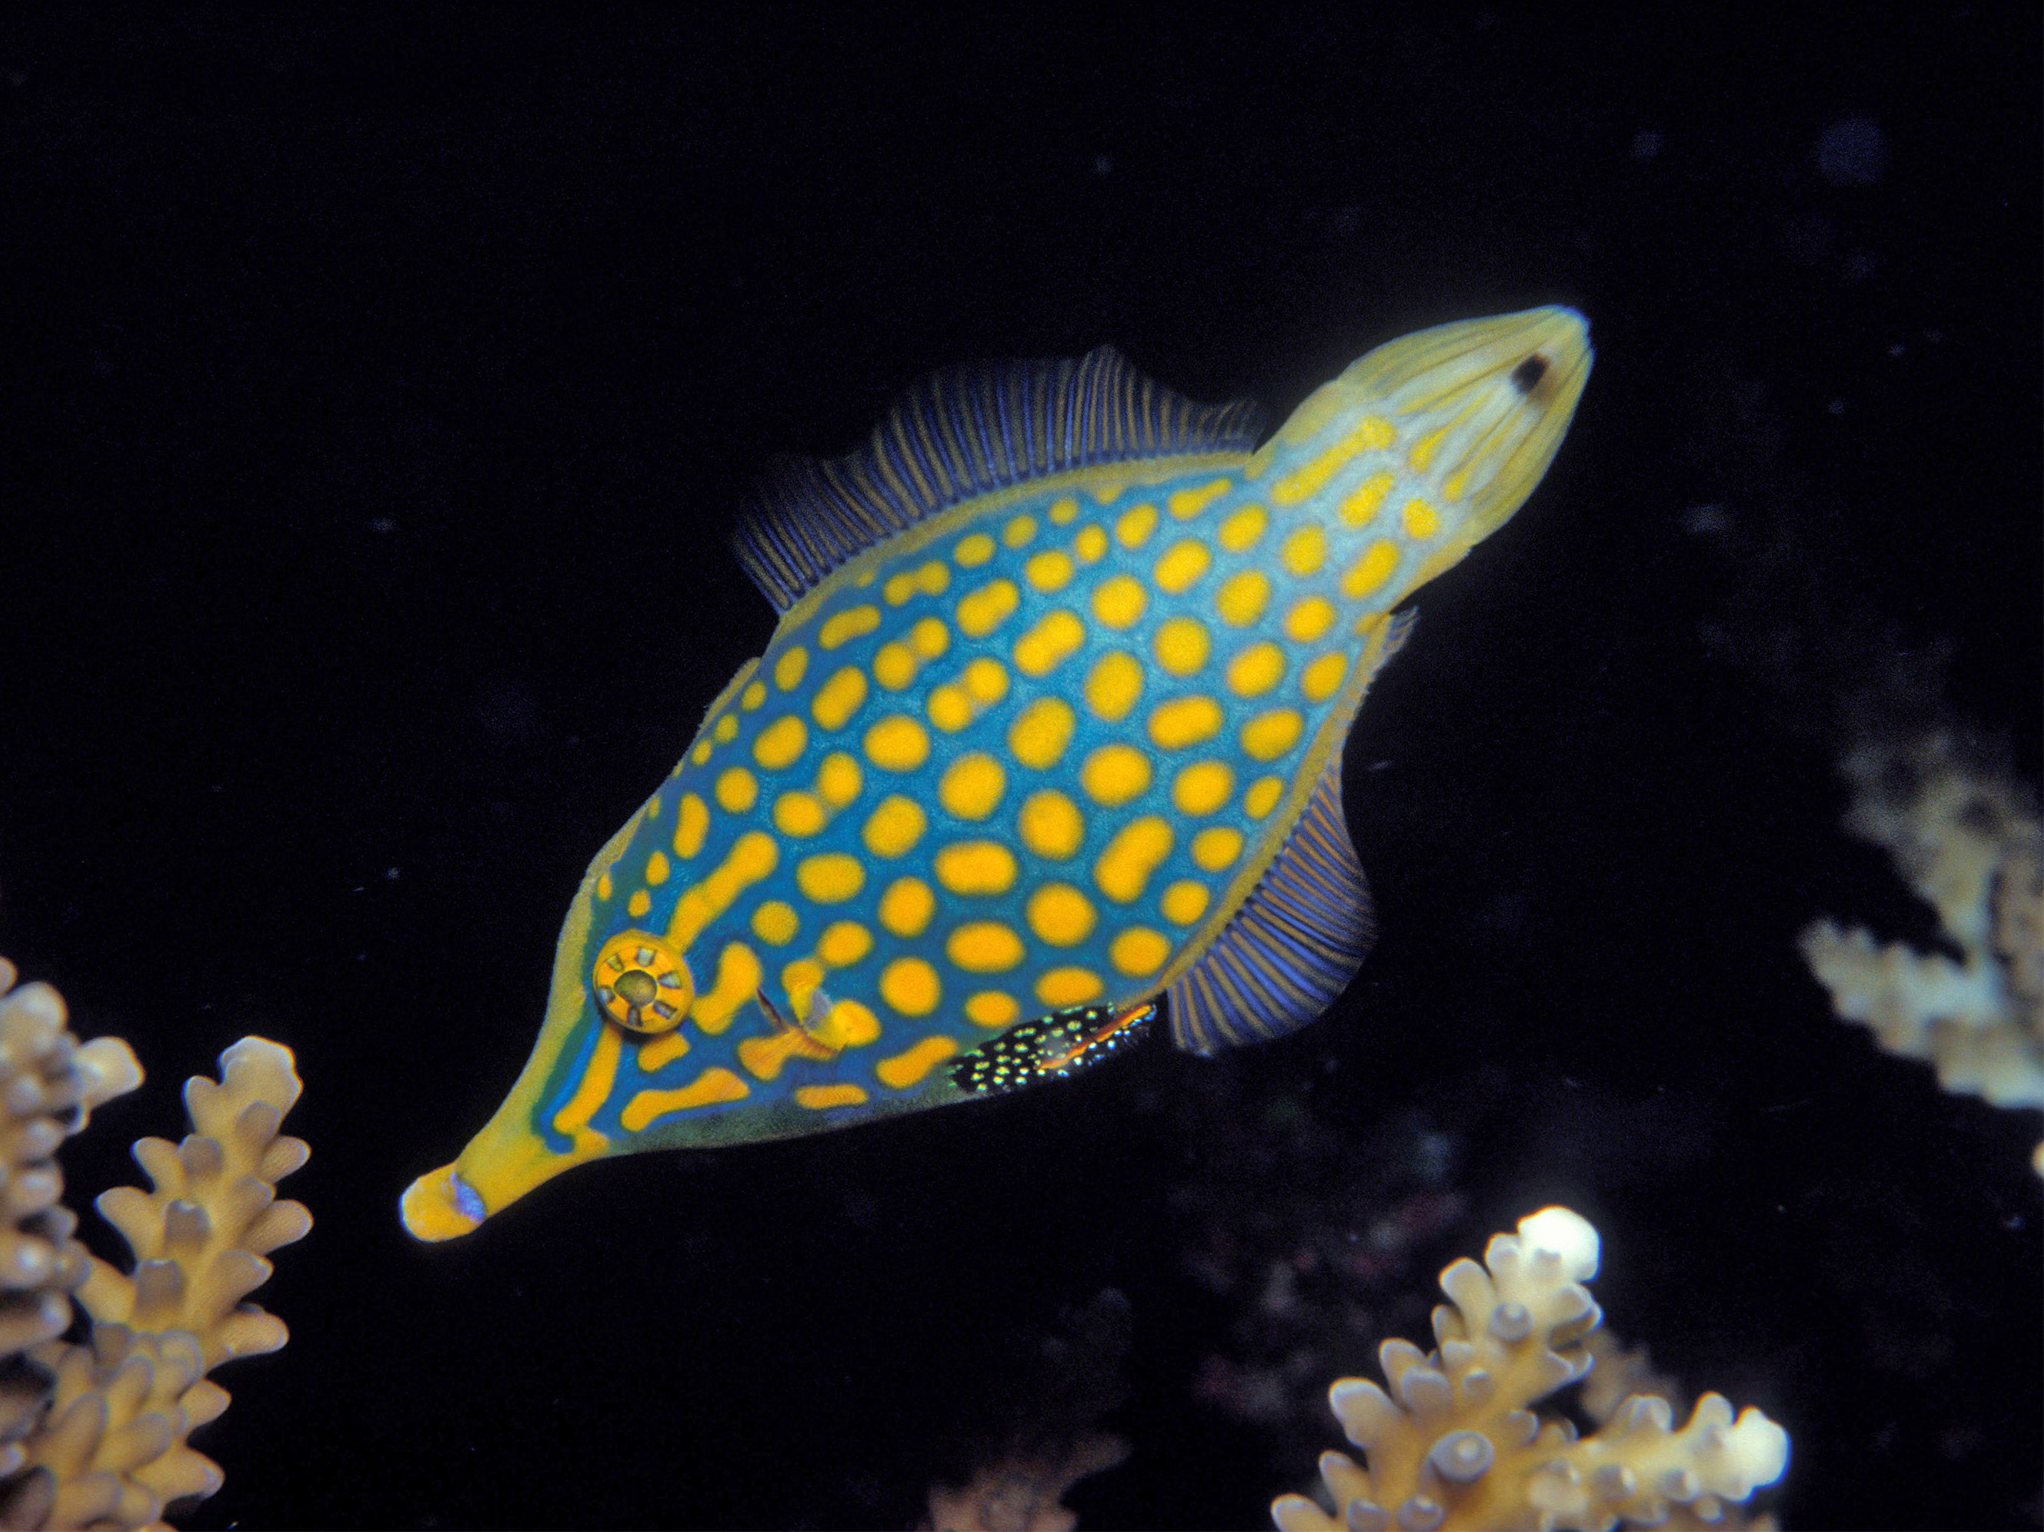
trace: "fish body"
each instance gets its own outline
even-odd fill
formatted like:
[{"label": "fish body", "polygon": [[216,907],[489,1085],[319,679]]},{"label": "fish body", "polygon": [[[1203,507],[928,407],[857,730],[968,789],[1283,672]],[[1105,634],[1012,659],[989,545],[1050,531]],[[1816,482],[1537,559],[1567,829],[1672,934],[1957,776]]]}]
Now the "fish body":
[{"label": "fish body", "polygon": [[597,854],[568,913],[539,1040],[510,1097],[457,1161],[417,1180],[402,1201],[406,1227],[426,1240],[457,1236],[569,1165],[610,1154],[797,1135],[960,1100],[1066,1072],[1122,1042],[1166,1006],[1175,1042],[1201,1054],[1293,1030],[1331,1005],[1360,963],[1372,933],[1367,893],[1341,814],[1340,750],[1371,678],[1405,636],[1399,604],[1517,510],[1556,452],[1590,370],[1587,325],[1571,310],[1552,308],[1434,328],[1378,348],[1318,390],[1259,448],[1250,406],[1195,406],[1140,377],[1110,350],[1067,362],[937,374],[900,403],[863,453],[784,466],[740,530],[740,558],[783,615],[770,645],[715,700],[674,772]]}]

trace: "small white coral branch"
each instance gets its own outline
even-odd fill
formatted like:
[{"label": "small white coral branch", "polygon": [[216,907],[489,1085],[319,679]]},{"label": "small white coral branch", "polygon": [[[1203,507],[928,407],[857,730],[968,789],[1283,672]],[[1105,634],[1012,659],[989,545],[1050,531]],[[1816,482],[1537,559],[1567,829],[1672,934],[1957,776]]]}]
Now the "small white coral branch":
[{"label": "small white coral branch", "polygon": [[1687,1424],[1675,1431],[1666,1400],[1637,1396],[1627,1399],[1597,1433],[1581,1439],[1567,1420],[1542,1420],[1529,1406],[1589,1372],[1594,1363],[1586,1342],[1603,1317],[1583,1284],[1597,1272],[1600,1239],[1591,1224],[1566,1208],[1550,1207],[1519,1221],[1518,1233],[1490,1240],[1483,1265],[1459,1259],[1440,1275],[1450,1303],[1432,1311],[1438,1348],[1429,1354],[1398,1338],[1385,1342],[1379,1354],[1389,1390],[1364,1379],[1342,1378],[1330,1390],[1331,1407],[1368,1466],[1335,1451],[1323,1455],[1320,1470],[1338,1509],[1332,1517],[1304,1495],[1281,1496],[1271,1508],[1280,1532],[1431,1532],[1437,1528],[1604,1529],[1661,1523],[1677,1510],[1704,1524],[1721,1519],[1726,1506],[1779,1479],[1787,1464],[1788,1438],[1781,1428],[1752,1407],[1737,1415],[1720,1395],[1704,1395]]},{"label": "small white coral branch", "polygon": [[1871,932],[1820,918],[1803,932],[1798,943],[1815,976],[1827,987],[1839,1017],[1868,1026],[1887,1051],[1932,1062],[1945,1089],[1976,1094],[2001,1107],[2044,1107],[2044,831],[2022,791],[1963,762],[1949,735],[1933,732],[1906,744],[1866,744],[1846,755],[1840,768],[1858,789],[1847,823],[1856,833],[1887,848],[1910,886],[1936,911],[1943,933],[1962,954],[1960,961],[1877,940]]}]

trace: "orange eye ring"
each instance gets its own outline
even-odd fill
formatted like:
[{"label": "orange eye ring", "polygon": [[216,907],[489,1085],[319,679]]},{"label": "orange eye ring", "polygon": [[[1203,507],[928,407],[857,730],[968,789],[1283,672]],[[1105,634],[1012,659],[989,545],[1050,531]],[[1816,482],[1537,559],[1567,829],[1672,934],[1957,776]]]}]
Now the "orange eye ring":
[{"label": "orange eye ring", "polygon": [[612,936],[602,947],[592,968],[591,981],[597,1008],[605,1017],[630,1033],[651,1036],[671,1030],[682,1023],[695,996],[692,974],[685,958],[664,940],[642,931],[628,930]]}]

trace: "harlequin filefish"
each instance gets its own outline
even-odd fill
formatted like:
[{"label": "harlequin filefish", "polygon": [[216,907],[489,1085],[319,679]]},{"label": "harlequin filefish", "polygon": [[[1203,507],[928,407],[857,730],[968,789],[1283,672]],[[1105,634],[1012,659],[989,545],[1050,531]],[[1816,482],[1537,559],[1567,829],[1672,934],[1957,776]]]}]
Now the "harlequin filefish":
[{"label": "harlequin filefish", "polygon": [[401,1200],[405,1227],[426,1241],[462,1235],[563,1169],[606,1155],[806,1134],[1054,1079],[1112,1051],[1163,1012],[1176,1045],[1202,1055],[1295,1030],[1329,1008],[1360,965],[1373,933],[1368,892],[1342,816],[1341,747],[1371,679],[1409,631],[1398,605],[1503,523],[1530,495],[1559,447],[1592,367],[1586,321],[1552,307],[1427,329],[1376,349],[1312,394],[1262,446],[1253,405],[1197,405],[1144,378],[1108,347],[1075,360],[950,370],[924,380],[850,457],[782,462],[739,524],[739,561],[782,614],[770,644],[715,700],[672,775],[597,853],[566,915],[539,1039],[508,1098],[454,1162],[417,1179]]}]

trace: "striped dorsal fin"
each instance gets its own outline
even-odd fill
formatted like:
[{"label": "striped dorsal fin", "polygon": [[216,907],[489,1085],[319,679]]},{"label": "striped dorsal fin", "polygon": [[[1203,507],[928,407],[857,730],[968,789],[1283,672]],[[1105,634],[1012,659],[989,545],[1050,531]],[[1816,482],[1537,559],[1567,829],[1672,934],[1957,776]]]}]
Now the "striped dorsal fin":
[{"label": "striped dorsal fin", "polygon": [[891,409],[866,446],[836,460],[788,456],[770,464],[764,482],[742,514],[735,544],[740,564],[778,609],[785,610],[844,561],[940,510],[992,490],[1075,468],[1148,458],[1254,449],[1262,415],[1252,400],[1209,406],[1190,401],[1139,373],[1110,345],[1076,359],[971,365],[938,371],[915,386]]},{"label": "striped dorsal fin", "polygon": [[1201,959],[1167,989],[1171,1033],[1176,1046],[1201,1055],[1281,1036],[1311,1023],[1335,1001],[1358,970],[1376,935],[1366,878],[1348,835],[1342,804],[1342,759],[1335,751],[1285,845],[1245,903]]}]

